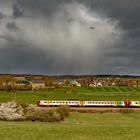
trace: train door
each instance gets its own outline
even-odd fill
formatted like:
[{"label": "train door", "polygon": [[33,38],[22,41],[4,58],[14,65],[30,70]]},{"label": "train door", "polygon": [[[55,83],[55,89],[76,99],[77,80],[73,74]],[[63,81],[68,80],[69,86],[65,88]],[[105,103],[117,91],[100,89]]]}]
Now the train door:
[{"label": "train door", "polygon": [[121,101],[117,101],[117,107],[122,107],[123,106],[123,102]]},{"label": "train door", "polygon": [[80,106],[85,106],[85,101],[80,101]]},{"label": "train door", "polygon": [[131,105],[131,101],[128,101],[127,103],[127,107],[130,107]]}]

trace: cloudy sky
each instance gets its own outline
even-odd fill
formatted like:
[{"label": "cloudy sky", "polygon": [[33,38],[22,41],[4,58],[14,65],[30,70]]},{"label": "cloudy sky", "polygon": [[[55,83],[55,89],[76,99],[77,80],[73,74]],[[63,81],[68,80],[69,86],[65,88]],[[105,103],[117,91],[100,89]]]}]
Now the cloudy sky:
[{"label": "cloudy sky", "polygon": [[13,73],[36,74],[48,74],[52,75],[61,74],[127,74],[140,75],[140,0],[65,0],[0,0],[0,73]]}]

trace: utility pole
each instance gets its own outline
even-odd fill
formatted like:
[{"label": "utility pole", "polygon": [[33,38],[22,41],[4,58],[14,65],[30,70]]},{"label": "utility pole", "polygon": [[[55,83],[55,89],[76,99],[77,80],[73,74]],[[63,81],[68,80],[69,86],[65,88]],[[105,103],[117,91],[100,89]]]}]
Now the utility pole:
[{"label": "utility pole", "polygon": [[128,110],[128,94],[127,92],[126,96],[127,108],[127,112]]}]

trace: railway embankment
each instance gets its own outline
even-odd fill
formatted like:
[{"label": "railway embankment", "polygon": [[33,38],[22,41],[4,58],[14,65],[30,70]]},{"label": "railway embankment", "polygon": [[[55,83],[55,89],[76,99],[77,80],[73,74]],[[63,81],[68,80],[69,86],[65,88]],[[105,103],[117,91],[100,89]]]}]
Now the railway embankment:
[{"label": "railway embankment", "polygon": [[[70,111],[73,112],[88,113],[124,113],[122,114],[136,112],[140,112],[140,108],[132,108],[128,107],[130,108],[123,107],[119,108],[121,107],[70,107]],[[48,109],[49,110],[54,110],[58,108],[56,107],[43,107],[44,108]],[[36,108],[42,108],[42,107],[34,106]]]}]

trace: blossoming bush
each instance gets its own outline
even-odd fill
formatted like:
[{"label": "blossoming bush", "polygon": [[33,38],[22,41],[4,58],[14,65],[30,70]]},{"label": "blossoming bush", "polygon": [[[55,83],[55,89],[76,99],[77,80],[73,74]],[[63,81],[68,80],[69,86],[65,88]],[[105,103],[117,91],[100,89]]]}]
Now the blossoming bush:
[{"label": "blossoming bush", "polygon": [[2,103],[0,107],[0,120],[14,121],[21,120],[25,119],[24,114],[24,108],[23,110],[22,106],[20,106],[17,102],[13,101],[12,102]]},{"label": "blossoming bush", "polygon": [[41,108],[33,106],[34,107],[29,107],[29,106],[23,103],[19,102],[11,101],[13,102],[2,103],[0,106],[0,120],[11,121],[29,120],[34,121],[51,122],[58,122],[62,121],[67,117],[69,116],[69,107],[65,106],[58,107],[56,110],[49,110],[45,108]]}]

